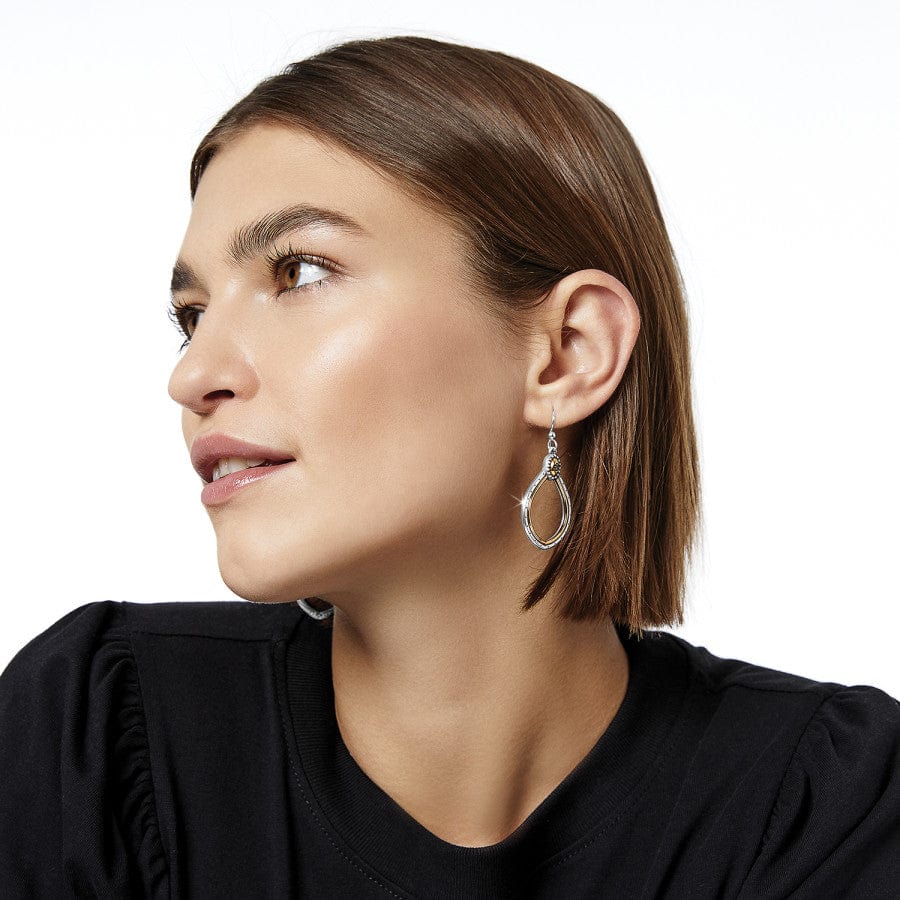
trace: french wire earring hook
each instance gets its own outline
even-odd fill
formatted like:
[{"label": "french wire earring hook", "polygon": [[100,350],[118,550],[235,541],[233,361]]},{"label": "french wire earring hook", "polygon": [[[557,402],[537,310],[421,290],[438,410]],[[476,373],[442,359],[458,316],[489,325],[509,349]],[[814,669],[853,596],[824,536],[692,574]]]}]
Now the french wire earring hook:
[{"label": "french wire earring hook", "polygon": [[[541,469],[529,486],[522,501],[521,510],[522,525],[529,540],[540,549],[550,549],[558,544],[567,533],[571,520],[571,503],[568,491],[562,476],[561,462],[557,453],[558,447],[555,431],[555,405],[551,404],[551,420],[547,445],[548,453],[544,458]],[[546,480],[551,480],[557,488],[562,508],[561,522],[555,533],[547,541],[543,541],[535,534],[530,517],[531,503],[540,486]]]}]

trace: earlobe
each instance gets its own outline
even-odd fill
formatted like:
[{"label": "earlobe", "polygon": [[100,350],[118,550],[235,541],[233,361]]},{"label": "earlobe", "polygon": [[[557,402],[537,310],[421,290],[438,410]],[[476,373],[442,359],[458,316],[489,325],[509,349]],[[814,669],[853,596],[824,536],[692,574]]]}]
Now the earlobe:
[{"label": "earlobe", "polygon": [[640,314],[635,300],[625,285],[610,274],[596,269],[586,269],[567,275],[556,284],[546,299],[533,345],[534,353],[527,375],[525,418],[531,424],[545,427],[551,399],[557,407],[557,426],[565,426],[585,419],[608,400],[620,382],[635,345],[640,327]]}]

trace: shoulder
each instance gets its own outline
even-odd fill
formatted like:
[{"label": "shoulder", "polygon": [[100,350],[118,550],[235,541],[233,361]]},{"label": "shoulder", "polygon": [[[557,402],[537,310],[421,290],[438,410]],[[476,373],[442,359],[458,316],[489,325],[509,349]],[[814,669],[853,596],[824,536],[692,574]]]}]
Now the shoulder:
[{"label": "shoulder", "polygon": [[683,656],[697,692],[711,698],[709,731],[717,733],[717,766],[728,767],[730,756],[740,757],[744,773],[763,768],[763,757],[772,761],[773,790],[754,857],[741,893],[743,897],[797,896],[889,897],[900,882],[900,702],[878,687],[824,682],[739,660],[719,657],[674,635],[660,632],[670,654],[675,647]]},{"label": "shoulder", "polygon": [[[0,764],[5,776],[0,782],[0,874],[4,883],[45,896],[93,895],[134,889],[135,853],[143,854],[140,863],[159,874],[162,859],[146,768],[140,761],[146,754],[145,734],[140,717],[139,690],[120,603],[93,602],[70,611],[23,646],[0,675]],[[122,807],[109,808],[100,798],[119,796],[134,802],[129,816]],[[133,784],[127,785],[120,775],[129,766]]]},{"label": "shoulder", "polygon": [[181,601],[144,604],[125,601],[94,601],[69,611],[22,646],[0,675],[0,684],[25,683],[40,669],[47,669],[61,677],[64,671],[59,660],[84,661],[85,654],[90,655],[112,642],[127,640],[136,633],[187,635],[253,640],[277,639],[286,635],[303,613],[295,604],[259,604],[240,601]]},{"label": "shoulder", "polygon": [[[295,604],[254,604],[242,602],[169,602],[149,604],[115,601],[95,601],[71,610],[26,643],[14,656],[0,675],[0,723],[27,722],[29,730],[58,729],[67,722],[113,716],[129,698],[138,699],[139,685],[135,649],[145,640],[174,644],[176,639],[195,638],[199,641],[180,640],[182,655],[192,656],[202,644],[202,639],[220,639],[224,641],[269,641],[287,636],[303,613]],[[22,730],[4,730],[3,741],[21,743],[24,737]]]},{"label": "shoulder", "polygon": [[[302,611],[297,607],[230,602],[138,603],[98,601],[71,610],[25,644],[0,674],[0,868],[0,882],[47,896],[168,896],[168,870],[158,822],[141,671],[137,649],[153,641],[155,648],[176,645],[181,657],[203,660],[193,649],[240,641],[272,641],[288,634]],[[155,661],[164,669],[174,655],[163,649]]]},{"label": "shoulder", "polygon": [[846,685],[838,682],[822,681],[737,659],[716,656],[702,646],[696,646],[673,634],[658,632],[659,637],[680,651],[691,679],[699,691],[715,696],[717,713],[743,711],[747,717],[775,715],[785,724],[792,723],[795,736],[792,743],[791,765],[842,765],[867,758],[889,760],[900,750],[900,702],[879,688],[871,685]]},{"label": "shoulder", "polygon": [[745,660],[716,655],[703,646],[693,644],[678,635],[666,632],[655,632],[656,639],[664,639],[680,651],[691,671],[707,690],[715,692],[725,692],[733,688],[764,692],[787,694],[796,693],[812,694],[823,697],[845,686],[837,682],[815,680],[798,674],[768,667]]},{"label": "shoulder", "polygon": [[898,705],[896,700],[877,687],[866,685],[849,686],[835,681],[823,681],[739,659],[716,655],[703,646],[694,645],[678,635],[666,632],[653,632],[650,647],[646,652],[659,660],[666,658],[670,667],[678,661],[690,682],[694,693],[710,697],[708,707],[713,708],[720,719],[742,720],[760,726],[771,725],[787,735],[793,734],[793,745],[808,728],[824,722],[838,727],[840,716],[846,717],[848,724],[855,723],[861,734],[873,726],[872,718],[861,714],[868,709],[895,712]]},{"label": "shoulder", "polygon": [[809,718],[783,776],[756,859],[746,882],[745,896],[850,897],[893,897],[900,882],[900,703],[880,689],[864,685],[841,687],[827,695]]},{"label": "shoulder", "polygon": [[7,722],[12,712],[28,704],[35,705],[35,712],[59,702],[61,693],[74,687],[85,688],[84,682],[78,676],[88,668],[98,648],[120,641],[124,636],[124,620],[120,604],[105,601],[89,603],[68,612],[21,647],[0,674],[0,714]]}]

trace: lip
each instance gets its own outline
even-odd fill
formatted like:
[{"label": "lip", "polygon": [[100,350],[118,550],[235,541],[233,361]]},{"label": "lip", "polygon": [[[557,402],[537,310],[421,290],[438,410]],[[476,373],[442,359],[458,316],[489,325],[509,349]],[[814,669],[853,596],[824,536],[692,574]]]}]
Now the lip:
[{"label": "lip", "polygon": [[250,484],[270,476],[290,466],[291,462],[283,462],[268,466],[245,469],[225,476],[205,485],[201,494],[201,500],[205,506],[209,507],[221,505],[228,501],[237,491]]},{"label": "lip", "polygon": [[251,443],[224,434],[213,433],[197,437],[191,445],[190,454],[192,465],[206,485],[215,484],[237,475],[261,471],[268,474],[275,470],[276,466],[266,467],[262,469],[250,469],[228,476],[215,482],[212,481],[213,471],[217,462],[224,458],[233,458],[256,459],[277,463],[294,461],[294,457],[284,451]]}]

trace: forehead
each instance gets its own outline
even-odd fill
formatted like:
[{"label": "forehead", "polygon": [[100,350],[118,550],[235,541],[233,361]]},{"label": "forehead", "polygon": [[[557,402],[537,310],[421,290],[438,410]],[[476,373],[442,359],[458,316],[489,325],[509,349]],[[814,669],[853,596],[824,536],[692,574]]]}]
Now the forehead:
[{"label": "forehead", "polygon": [[235,229],[287,206],[302,204],[331,209],[358,223],[368,237],[387,243],[409,241],[418,244],[440,245],[458,254],[461,238],[449,222],[410,196],[398,184],[360,158],[334,144],[303,131],[276,125],[259,125],[231,139],[218,149],[198,183],[183,249],[186,254],[223,245]]}]

